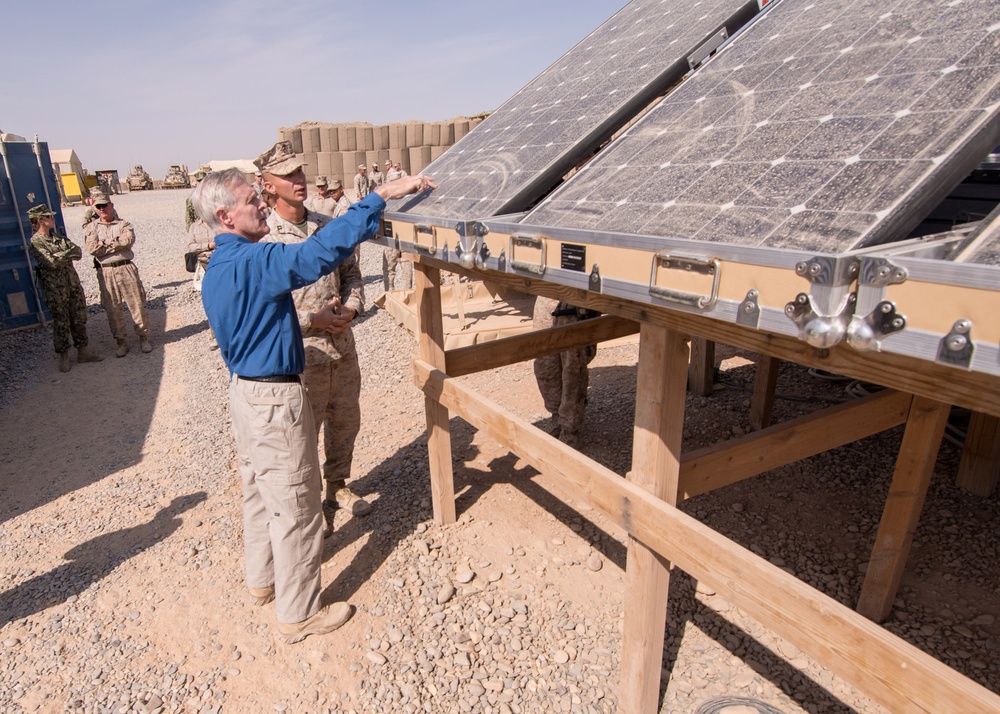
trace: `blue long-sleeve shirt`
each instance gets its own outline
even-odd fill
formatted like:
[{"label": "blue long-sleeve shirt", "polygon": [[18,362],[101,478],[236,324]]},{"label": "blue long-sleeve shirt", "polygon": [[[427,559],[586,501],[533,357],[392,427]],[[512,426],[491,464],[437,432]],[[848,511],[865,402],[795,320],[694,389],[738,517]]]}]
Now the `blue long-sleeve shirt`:
[{"label": "blue long-sleeve shirt", "polygon": [[350,256],[356,244],[375,236],[385,201],[373,192],[361,201],[352,205],[346,214],[326,225],[305,242],[294,244],[252,242],[241,236],[229,233],[215,236],[216,247],[202,283],[202,299],[208,320],[215,334],[221,354],[231,373],[250,378],[286,374],[299,374],[304,370],[305,358],[301,333],[291,292],[335,270],[339,264]]}]

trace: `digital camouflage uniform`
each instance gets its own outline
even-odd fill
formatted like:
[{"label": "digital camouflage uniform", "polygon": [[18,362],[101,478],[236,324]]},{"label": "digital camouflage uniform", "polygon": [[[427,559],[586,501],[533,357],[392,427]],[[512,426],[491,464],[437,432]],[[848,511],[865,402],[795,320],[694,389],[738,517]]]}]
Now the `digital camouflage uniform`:
[{"label": "digital camouflage uniform", "polygon": [[30,251],[37,268],[36,272],[44,292],[45,301],[53,319],[53,341],[55,352],[62,354],[70,348],[70,338],[77,349],[85,348],[88,343],[86,328],[87,317],[85,296],[73,262],[82,258],[82,249],[60,234],[46,235],[40,231],[31,236]]},{"label": "digital camouflage uniform", "polygon": [[[360,405],[361,377],[353,333],[350,328],[341,334],[333,335],[325,331],[311,329],[313,315],[339,296],[342,305],[353,308],[360,315],[364,309],[363,277],[356,259],[350,258],[342,263],[336,271],[308,286],[295,290],[292,294],[303,337],[306,359],[302,380],[309,397],[317,430],[324,425],[322,470],[328,499],[334,500],[337,489],[343,488],[350,475],[355,441],[360,429],[361,413]],[[305,231],[272,211],[267,221],[271,231],[263,241],[290,243],[302,242],[333,219],[307,210]]]},{"label": "digital camouflage uniform", "polygon": [[[596,344],[580,348],[567,350],[557,354],[536,358],[534,362],[534,373],[546,409],[551,413],[554,424],[554,434],[569,445],[576,445],[586,406],[589,379],[588,366],[596,354]],[[533,318],[534,329],[543,329],[573,324],[594,314],[548,297],[538,296],[535,303]]]},{"label": "digital camouflage uniform", "polygon": [[375,187],[367,173],[363,174],[359,171],[354,178],[354,189],[357,195],[357,200],[361,200],[370,193]]},{"label": "digital camouflage uniform", "polygon": [[127,306],[132,317],[135,333],[141,338],[148,337],[148,323],[145,306],[146,294],[137,268],[132,261],[135,237],[132,225],[127,221],[117,218],[108,224],[96,219],[85,227],[85,245],[88,252],[94,256],[101,297],[101,303],[107,315],[112,335],[119,344],[125,343],[128,334],[122,305]]}]

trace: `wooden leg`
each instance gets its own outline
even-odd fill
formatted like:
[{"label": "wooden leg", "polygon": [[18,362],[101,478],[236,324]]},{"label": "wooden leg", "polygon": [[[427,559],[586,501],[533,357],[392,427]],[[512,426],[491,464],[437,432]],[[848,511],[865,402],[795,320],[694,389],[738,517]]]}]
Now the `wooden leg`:
[{"label": "wooden leg", "polygon": [[688,367],[688,388],[691,392],[703,396],[709,395],[713,392],[714,378],[715,342],[699,337],[692,337],[690,343],[690,363]]},{"label": "wooden leg", "polygon": [[957,485],[975,495],[986,497],[992,495],[1000,475],[1000,418],[982,413],[972,412],[964,448],[956,480]]},{"label": "wooden leg", "polygon": [[752,431],[758,431],[770,425],[777,379],[781,360],[761,354],[759,354],[757,363],[750,417],[750,427]]},{"label": "wooden leg", "polygon": [[[637,382],[641,387],[637,392],[632,469],[628,479],[674,506],[677,500],[688,353],[684,336],[674,331],[644,323],[640,332],[640,349]],[[620,711],[638,714],[653,714],[658,711],[660,678],[669,582],[669,563],[636,539],[629,538],[625,591],[627,595],[625,611]]]},{"label": "wooden leg", "polygon": [[[450,434],[450,419],[448,409],[427,395],[425,401],[428,435],[428,448],[430,467],[433,510],[436,522],[443,525],[454,523],[456,519],[455,497]],[[416,302],[419,325],[419,357],[440,371],[445,371],[444,335],[442,317],[440,283],[440,269],[416,263],[414,276]]]},{"label": "wooden leg", "polygon": [[913,536],[926,495],[950,409],[949,405],[921,397],[914,397],[909,414],[893,477],[873,551],[857,608],[859,613],[879,623],[889,614],[905,567]]}]

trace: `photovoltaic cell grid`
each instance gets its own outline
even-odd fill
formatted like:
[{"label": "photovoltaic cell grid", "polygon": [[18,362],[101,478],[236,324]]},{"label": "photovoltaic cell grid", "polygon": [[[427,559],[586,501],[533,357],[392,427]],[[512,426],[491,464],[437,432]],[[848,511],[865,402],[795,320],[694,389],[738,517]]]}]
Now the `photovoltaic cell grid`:
[{"label": "photovoltaic cell grid", "polygon": [[997,138],[1000,128],[1000,4],[993,0],[855,2],[850,0],[782,0],[629,130],[524,218],[522,224],[598,230],[835,253],[904,237],[891,232],[915,213],[914,224],[933,207],[920,201],[950,162],[965,162],[964,176],[983,156],[959,156],[979,131]]},{"label": "photovoltaic cell grid", "polygon": [[[388,211],[409,211],[424,216],[472,220],[495,215],[523,188],[636,97],[674,63],[683,60],[719,26],[747,4],[747,0],[701,0],[693,3],[674,0],[636,0],[632,1],[501,106],[482,123],[423,171],[437,180],[440,188],[415,200],[393,202]],[[527,205],[507,210],[525,210]]]}]

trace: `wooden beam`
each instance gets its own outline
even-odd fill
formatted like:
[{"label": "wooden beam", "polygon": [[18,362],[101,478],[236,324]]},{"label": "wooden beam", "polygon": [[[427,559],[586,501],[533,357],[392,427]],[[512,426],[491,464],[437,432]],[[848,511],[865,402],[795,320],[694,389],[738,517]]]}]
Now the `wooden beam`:
[{"label": "wooden beam", "polygon": [[475,276],[521,292],[548,296],[607,314],[614,314],[639,322],[649,322],[683,333],[746,349],[795,363],[870,382],[931,399],[942,400],[977,411],[1000,416],[1000,377],[949,366],[911,356],[882,352],[860,352],[843,343],[832,349],[817,349],[794,337],[772,333],[692,312],[644,303],[496,271],[464,270],[460,266],[419,255],[417,261],[430,264],[437,263],[453,271]]},{"label": "wooden beam", "polygon": [[989,497],[993,492],[1000,477],[1000,418],[994,416],[973,412],[970,417],[970,421],[956,480],[958,486],[978,496]]},{"label": "wooden beam", "polygon": [[680,497],[687,499],[858,440],[906,422],[912,396],[886,389],[853,401],[833,406],[750,434],[686,453],[682,460],[680,475]]},{"label": "wooden beam", "polygon": [[[447,408],[432,398],[425,396],[425,407],[428,435],[428,449],[433,510],[436,521],[442,525],[454,523],[456,519],[456,509],[450,433],[450,418]],[[414,267],[414,285],[419,328],[418,339],[418,352],[421,360],[442,370],[445,365],[444,338],[440,284],[440,270],[431,266],[418,263]]]},{"label": "wooden beam", "polygon": [[713,392],[714,382],[715,354],[715,342],[699,337],[692,337],[690,344],[690,361],[688,367],[688,389],[693,393],[703,396],[708,396]]},{"label": "wooden beam", "polygon": [[429,397],[440,400],[475,427],[481,429],[588,504],[679,568],[716,589],[718,594],[890,711],[935,714],[959,714],[971,711],[1000,714],[1000,697],[851,610],[620,476],[569,447],[421,361],[414,362],[415,379]]},{"label": "wooden beam", "polygon": [[948,405],[921,397],[915,397],[909,412],[907,424],[875,544],[863,585],[857,609],[863,615],[879,623],[890,612],[906,562],[921,510],[923,505],[950,410]]},{"label": "wooden beam", "polygon": [[446,352],[446,373],[454,377],[497,368],[531,359],[630,335],[639,331],[639,324],[616,316],[606,315],[563,326],[534,331],[481,344],[453,349]]},{"label": "wooden beam", "polygon": [[759,353],[757,361],[749,425],[751,430],[758,431],[768,426],[771,419],[777,380],[779,372],[780,360]]},{"label": "wooden beam", "polygon": [[[677,498],[686,386],[686,366],[689,360],[685,335],[644,323],[641,328],[637,380],[632,469],[628,479],[657,498],[673,505]],[[625,588],[630,597],[626,598],[622,658],[622,683],[618,705],[623,712],[659,712],[659,691],[669,587],[669,562],[642,542],[630,536],[628,541]]]}]

